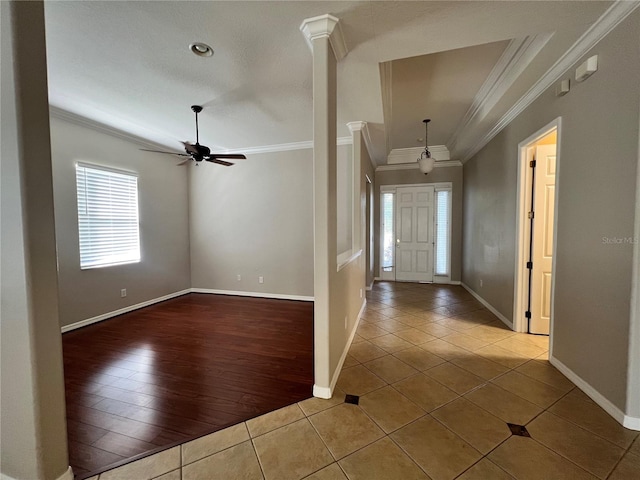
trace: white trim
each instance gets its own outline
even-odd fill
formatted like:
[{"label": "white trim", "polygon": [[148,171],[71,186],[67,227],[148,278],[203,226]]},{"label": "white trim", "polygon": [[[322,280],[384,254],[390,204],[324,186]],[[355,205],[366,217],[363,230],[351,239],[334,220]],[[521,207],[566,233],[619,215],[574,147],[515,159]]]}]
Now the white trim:
[{"label": "white trim", "polygon": [[183,290],[159,297],[133,305],[128,306],[114,311],[109,312],[83,320],[67,325],[61,327],[61,332],[63,333],[102,321],[107,319],[145,307],[173,298],[190,293],[192,289]]},{"label": "white trim", "polygon": [[573,371],[554,356],[550,355],[549,362],[555,367],[589,397],[617,421],[625,427],[634,430],[640,430],[640,418],[628,416],[621,410]]},{"label": "white trim", "polygon": [[[373,155],[374,150],[372,141],[370,136],[370,132],[366,121],[355,121],[353,122],[348,122],[347,126],[352,134],[355,131],[360,131],[365,143],[366,149],[373,167],[375,171],[377,165]],[[370,184],[374,182],[369,181]]]},{"label": "white trim", "polygon": [[[381,171],[408,170],[419,169],[418,163],[415,158],[413,163],[396,164],[388,165],[381,165],[376,167],[375,170],[376,172]],[[462,162],[458,160],[444,160],[435,162],[434,167],[458,167],[462,166]]]},{"label": "white trim", "polygon": [[[417,164],[417,160],[421,155],[424,150],[424,147],[411,147],[407,148],[397,148],[391,150],[387,158],[387,165],[404,164]],[[429,150],[436,162],[450,160],[450,153],[446,145],[435,145],[433,146],[429,146]]]},{"label": "white trim", "polygon": [[640,2],[634,1],[616,0],[581,36],[547,71],[502,117],[494,126],[460,157],[463,164],[471,158],[505,127],[512,121],[527,107],[558,80],[582,57],[640,5]]},{"label": "white trim", "polygon": [[80,115],[49,104],[49,111],[50,117],[62,120],[75,125],[83,127],[123,140],[133,143],[146,148],[157,149],[159,148],[177,153],[184,153],[184,150],[176,149],[175,147],[166,145],[143,138],[127,132]]},{"label": "white trim", "polygon": [[216,289],[196,288],[191,288],[189,292],[194,293],[217,294],[223,295],[238,296],[262,298],[277,299],[301,301],[307,301],[311,302],[315,300],[313,296],[301,296],[297,295],[281,294],[260,292],[238,291]]},{"label": "white trim", "polygon": [[352,254],[352,249],[342,254],[338,255],[338,260],[337,269],[338,273],[340,271],[349,264],[358,259],[364,250],[360,249],[353,253]]},{"label": "white trim", "polygon": [[[514,330],[518,332],[527,332],[526,321],[523,316],[526,309],[528,295],[527,282],[523,281],[527,274],[526,266],[529,242],[529,235],[527,235],[528,221],[527,213],[530,207],[527,196],[528,175],[527,158],[527,150],[542,138],[553,131],[557,131],[556,156],[556,174],[553,235],[553,252],[557,252],[557,238],[559,186],[561,159],[562,118],[558,117],[518,144],[518,151],[516,204],[516,246],[514,272],[514,295],[513,318]],[[557,255],[552,256],[551,305],[550,333],[553,331],[556,261]],[[553,347],[553,342],[550,336],[550,352]]]},{"label": "white trim", "polygon": [[458,139],[468,134],[477,128],[488,112],[492,109],[545,45],[553,35],[553,33],[545,33],[511,40],[507,47],[474,98],[473,102],[456,130],[447,143],[451,148],[451,150],[455,150]]},{"label": "white trim", "polygon": [[466,290],[477,300],[502,321],[508,327],[513,330],[513,323],[510,321],[486,300],[473,290],[466,284],[464,282],[460,282],[460,285]]},{"label": "white trim", "polygon": [[361,307],[357,315],[356,320],[353,327],[340,359],[332,377],[330,388],[333,393],[334,389],[342,369],[342,367],[345,361],[356,333],[364,311],[367,301],[364,297],[362,301]]},{"label": "white trim", "polygon": [[341,60],[348,54],[348,50],[341,27],[339,18],[329,14],[325,14],[314,17],[305,19],[300,26],[300,31],[302,32],[309,47],[313,52],[313,40],[321,38],[328,38],[330,44],[335,55],[337,63]]},{"label": "white trim", "polygon": [[366,298],[364,298],[352,330],[349,337],[337,366],[332,376],[330,387],[320,387],[314,384],[313,391],[313,395],[318,397],[327,399],[331,397],[345,361],[358,328],[366,303]]},{"label": "white trim", "polygon": [[[185,152],[183,150],[148,140],[109,126],[57,107],[50,105],[50,116],[83,127],[118,138],[138,145],[146,148],[161,149],[180,154]],[[249,154],[279,152],[296,150],[313,149],[313,140],[248,147],[229,148],[220,146],[215,147],[222,153],[240,153]],[[348,145],[352,144],[352,136],[337,137],[336,145]]]},{"label": "white trim", "polygon": [[314,383],[312,393],[313,397],[325,399],[330,399],[332,396],[332,392],[331,388],[327,387],[321,387],[315,384]]},{"label": "white trim", "polygon": [[279,299],[301,301],[314,301],[314,296],[304,296],[255,292],[238,291],[195,288],[190,288],[143,302],[83,320],[67,325],[61,327],[61,332],[63,333],[92,324],[145,307],[173,298],[190,293],[202,293],[265,298]]},{"label": "white trim", "polygon": [[626,408],[628,412],[640,415],[640,127],[639,125],[638,146],[638,161],[636,165],[636,194],[634,228],[634,237],[635,241],[633,247],[631,286],[630,315],[628,356],[629,355],[627,379],[627,404]]},{"label": "white trim", "polygon": [[419,187],[427,185],[432,186],[436,189],[452,189],[452,182],[430,182],[432,183],[424,182],[426,183],[408,184],[398,184],[380,185],[380,193],[395,193],[398,187]]},{"label": "white trim", "polygon": [[373,286],[374,286],[375,281],[375,277],[371,284],[365,287],[365,290],[368,291],[372,291]]},{"label": "white trim", "polygon": [[[242,147],[230,149],[220,149],[227,153],[241,153],[248,154],[267,153],[299,150],[314,149],[313,140],[308,141],[304,141],[260,146],[246,147]],[[352,137],[338,137],[336,143],[339,146],[352,144]]]},{"label": "white trim", "polygon": [[74,479],[74,475],[71,466],[69,466],[67,470],[59,477],[55,480],[72,480]]},{"label": "white trim", "polygon": [[[65,472],[61,475],[54,480],[72,480],[74,479],[74,475],[71,466],[69,466]],[[20,480],[15,478],[3,473],[0,473],[0,480]]]}]

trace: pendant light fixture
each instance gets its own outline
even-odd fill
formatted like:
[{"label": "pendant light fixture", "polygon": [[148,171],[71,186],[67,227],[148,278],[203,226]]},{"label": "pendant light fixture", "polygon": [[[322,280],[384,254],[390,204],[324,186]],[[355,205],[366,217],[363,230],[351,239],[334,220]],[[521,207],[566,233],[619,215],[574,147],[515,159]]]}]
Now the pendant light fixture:
[{"label": "pendant light fixture", "polygon": [[435,164],[435,160],[428,149],[428,123],[432,120],[428,119],[422,120],[425,124],[425,148],[421,155],[417,160],[420,170],[425,175],[429,173],[433,170]]}]

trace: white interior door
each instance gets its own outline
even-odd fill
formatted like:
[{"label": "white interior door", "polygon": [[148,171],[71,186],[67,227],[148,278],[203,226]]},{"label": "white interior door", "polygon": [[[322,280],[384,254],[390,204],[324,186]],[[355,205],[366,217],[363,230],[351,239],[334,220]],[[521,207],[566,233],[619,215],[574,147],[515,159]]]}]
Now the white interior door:
[{"label": "white interior door", "polygon": [[396,281],[429,282],[433,281],[434,215],[434,186],[418,186],[416,187],[398,187],[396,191]]},{"label": "white interior door", "polygon": [[536,150],[536,161],[534,195],[533,245],[532,254],[533,267],[531,281],[531,312],[530,333],[549,334],[551,309],[551,290],[553,247],[554,208],[555,202],[556,150],[556,145],[537,145]]}]

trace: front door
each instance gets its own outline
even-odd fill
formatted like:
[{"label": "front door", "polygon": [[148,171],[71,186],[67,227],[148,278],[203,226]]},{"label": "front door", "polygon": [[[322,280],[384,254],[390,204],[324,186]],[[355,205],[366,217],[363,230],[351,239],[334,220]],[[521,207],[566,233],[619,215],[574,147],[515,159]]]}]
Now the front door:
[{"label": "front door", "polygon": [[396,281],[433,282],[434,212],[434,186],[419,186],[417,187],[398,187],[396,191]]},{"label": "front door", "polygon": [[533,265],[531,279],[531,315],[530,332],[538,334],[549,334],[551,310],[551,290],[553,247],[554,210],[556,163],[556,145],[537,145],[536,150],[536,159],[534,193],[534,209],[532,259]]}]

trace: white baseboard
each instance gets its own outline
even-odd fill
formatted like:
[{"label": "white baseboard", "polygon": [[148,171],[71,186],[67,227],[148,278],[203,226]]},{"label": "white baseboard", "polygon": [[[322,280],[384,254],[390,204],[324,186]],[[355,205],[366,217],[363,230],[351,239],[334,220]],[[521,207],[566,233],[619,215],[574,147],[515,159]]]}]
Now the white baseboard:
[{"label": "white baseboard", "polygon": [[176,292],[160,297],[116,310],[83,320],[61,327],[61,332],[63,333],[92,324],[129,312],[142,308],[173,298],[190,293],[192,289],[187,289]]},{"label": "white baseboard", "polygon": [[126,313],[142,308],[173,298],[190,293],[199,293],[216,294],[265,298],[305,301],[314,301],[314,297],[290,295],[250,292],[222,290],[195,288],[191,288],[172,293],[167,295],[109,312],[61,327],[61,332],[63,333],[111,318]]},{"label": "white baseboard", "polygon": [[365,287],[366,291],[371,291],[374,285],[375,281],[375,279],[373,280],[371,284]]},{"label": "white baseboard", "polygon": [[362,317],[363,312],[366,306],[366,297],[363,301],[352,330],[349,337],[337,366],[332,376],[329,389],[332,396],[332,394],[341,372],[345,361],[356,333],[360,321]]},{"label": "white baseboard", "polygon": [[[56,480],[74,480],[74,475],[71,467],[69,466],[65,472],[63,474],[56,478]],[[6,474],[0,473],[0,480],[19,480]]]},{"label": "white baseboard", "polygon": [[449,282],[449,284],[454,285],[461,285],[461,281],[453,281],[453,280]]},{"label": "white baseboard", "polygon": [[589,397],[617,421],[625,427],[633,430],[640,431],[640,418],[628,416],[578,375],[556,358],[551,355],[548,361],[555,367]]},{"label": "white baseboard", "polygon": [[313,389],[313,396],[319,398],[326,399],[330,399],[332,396],[332,389],[328,387],[321,387],[317,385],[314,384]]},{"label": "white baseboard", "polygon": [[476,292],[463,282],[460,282],[460,285],[466,290],[477,300],[503,322],[507,326],[513,331],[513,322],[509,320]]},{"label": "white baseboard", "polygon": [[314,296],[303,296],[283,294],[279,294],[259,292],[237,291],[213,289],[197,288],[192,288],[189,290],[193,293],[199,293],[216,294],[236,296],[241,296],[263,298],[278,299],[302,301],[314,301]]},{"label": "white baseboard", "polygon": [[66,472],[62,475],[55,480],[74,480],[74,475],[71,466],[69,466]]}]

